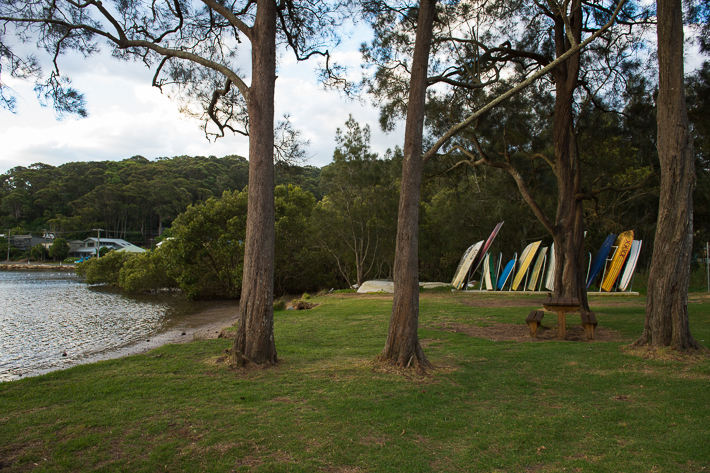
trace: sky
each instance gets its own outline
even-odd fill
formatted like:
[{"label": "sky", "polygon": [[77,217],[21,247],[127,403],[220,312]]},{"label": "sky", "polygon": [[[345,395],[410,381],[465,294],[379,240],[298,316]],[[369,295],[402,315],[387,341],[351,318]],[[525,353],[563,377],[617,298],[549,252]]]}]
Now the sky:
[{"label": "sky", "polygon": [[[129,63],[113,59],[105,46],[103,53],[87,59],[77,56],[66,57],[60,63],[60,71],[72,79],[74,87],[85,94],[89,118],[66,117],[58,121],[53,109],[39,104],[32,84],[3,75],[2,80],[16,93],[17,105],[15,113],[0,108],[0,174],[16,166],[26,166],[39,162],[56,166],[73,161],[121,160],[137,155],[150,159],[183,155],[221,157],[232,154],[248,157],[248,139],[239,135],[229,135],[211,142],[206,139],[199,120],[186,117],[179,110],[179,104],[151,86],[152,72],[142,64]],[[305,164],[321,167],[331,162],[336,129],[344,125],[350,113],[362,125],[369,124],[372,130],[372,149],[382,155],[387,149],[403,143],[403,124],[389,134],[381,133],[378,123],[379,110],[370,103],[350,100],[335,91],[325,91],[316,78],[316,60],[297,63],[291,53],[285,52],[280,57],[276,85],[276,121],[288,113],[293,126],[302,132],[302,138],[310,141],[307,151],[309,158]],[[369,29],[361,27],[344,33],[343,43],[333,50],[333,59],[349,67],[349,79],[360,80],[361,74],[359,44],[370,39]],[[45,61],[43,65],[46,74],[48,68]]]}]

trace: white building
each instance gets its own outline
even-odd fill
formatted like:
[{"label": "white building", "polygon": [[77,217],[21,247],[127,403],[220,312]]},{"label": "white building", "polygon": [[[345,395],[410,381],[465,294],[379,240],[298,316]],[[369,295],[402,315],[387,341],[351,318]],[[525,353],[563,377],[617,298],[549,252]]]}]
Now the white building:
[{"label": "white building", "polygon": [[136,253],[144,252],[145,250],[130,243],[122,239],[102,238],[91,237],[82,241],[80,246],[76,246],[70,244],[70,256],[75,257],[82,257],[96,254],[97,248],[102,248],[106,247],[110,250],[121,251]]}]

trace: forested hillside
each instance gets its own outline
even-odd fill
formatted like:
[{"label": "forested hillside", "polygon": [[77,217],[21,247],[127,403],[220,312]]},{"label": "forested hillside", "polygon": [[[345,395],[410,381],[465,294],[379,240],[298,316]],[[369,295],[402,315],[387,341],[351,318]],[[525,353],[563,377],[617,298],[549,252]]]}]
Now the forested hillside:
[{"label": "forested hillside", "polygon": [[[248,160],[239,156],[227,156],[222,158],[181,156],[150,161],[139,155],[117,162],[74,162],[55,167],[40,163],[25,167],[17,167],[0,176],[2,187],[0,191],[0,228],[13,229],[13,233],[41,233],[45,231],[68,238],[85,238],[91,228],[102,228],[107,232],[102,235],[111,238],[122,238],[142,246],[146,245],[190,205],[205,201],[226,191],[243,190],[248,181]],[[276,179],[278,183],[293,183],[319,196],[318,182],[319,169],[312,167],[295,167],[279,166]]]}]

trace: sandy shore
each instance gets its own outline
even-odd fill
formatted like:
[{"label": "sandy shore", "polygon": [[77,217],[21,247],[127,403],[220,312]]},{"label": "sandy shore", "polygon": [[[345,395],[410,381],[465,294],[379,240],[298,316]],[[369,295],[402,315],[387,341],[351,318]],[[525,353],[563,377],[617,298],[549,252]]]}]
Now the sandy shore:
[{"label": "sandy shore", "polygon": [[168,343],[187,343],[195,340],[216,339],[222,329],[235,324],[237,320],[237,302],[230,301],[190,316],[184,320],[170,325],[167,329],[147,339],[122,348],[97,355],[98,359],[93,359],[89,362],[97,361],[101,359],[108,359],[143,353]]}]

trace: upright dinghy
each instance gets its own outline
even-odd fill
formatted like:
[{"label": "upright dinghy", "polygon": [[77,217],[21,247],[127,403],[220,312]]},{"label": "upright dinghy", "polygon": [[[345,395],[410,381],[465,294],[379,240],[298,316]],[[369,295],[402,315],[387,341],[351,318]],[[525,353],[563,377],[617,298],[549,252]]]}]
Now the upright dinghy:
[{"label": "upright dinghy", "polygon": [[619,275],[623,265],[627,258],[632,247],[634,232],[632,231],[626,231],[619,235],[615,242],[616,250],[610,263],[607,265],[605,277],[601,285],[602,291],[610,292]]},{"label": "upright dinghy", "polygon": [[549,291],[554,291],[554,283],[555,263],[555,259],[554,242],[550,248],[550,254],[548,262],[546,278],[544,285]]},{"label": "upright dinghy", "polygon": [[519,268],[513,280],[512,287],[513,291],[517,290],[534,257],[542,241],[538,241],[529,244],[524,250],[519,260],[520,262]]},{"label": "upright dinghy", "polygon": [[460,290],[466,283],[469,270],[473,262],[476,258],[484,242],[480,241],[468,248],[464,254],[455,274],[452,284],[456,289]]},{"label": "upright dinghy", "polygon": [[507,263],[500,276],[497,283],[497,289],[502,290],[505,285],[510,277],[516,263],[516,259],[514,258]]},{"label": "upright dinghy", "polygon": [[626,264],[620,280],[619,287],[620,291],[626,291],[635,271],[642,243],[642,240],[634,240],[632,244]]},{"label": "upright dinghy", "polygon": [[544,246],[540,251],[538,256],[535,262],[527,288],[530,291],[534,291],[537,285],[545,258],[548,248]]},{"label": "upright dinghy", "polygon": [[601,270],[604,266],[607,257],[616,238],[616,234],[610,234],[606,239],[592,261],[587,281],[587,290],[589,288]]}]

